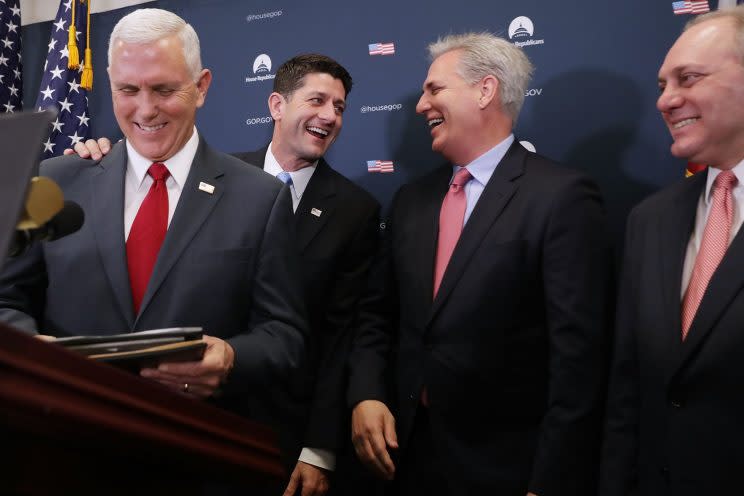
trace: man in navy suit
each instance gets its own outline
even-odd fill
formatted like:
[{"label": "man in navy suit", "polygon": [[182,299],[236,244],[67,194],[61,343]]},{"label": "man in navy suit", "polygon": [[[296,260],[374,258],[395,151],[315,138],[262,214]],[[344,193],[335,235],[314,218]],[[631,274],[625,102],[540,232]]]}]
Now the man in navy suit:
[{"label": "man in navy suit", "polygon": [[[520,48],[490,33],[448,36],[429,47],[432,61],[416,111],[424,117],[432,135],[432,147],[451,163],[398,190],[387,224],[384,247],[373,289],[364,302],[362,321],[352,350],[349,401],[353,408],[352,430],[357,454],[383,477],[396,479],[398,494],[476,495],[595,495],[603,394],[610,263],[599,191],[586,177],[523,148],[512,133],[533,67]],[[388,395],[386,385],[392,377],[396,393]]]},{"label": "man in navy suit", "polygon": [[[226,407],[251,416],[250,405],[267,403],[276,390],[290,392],[305,361],[306,320],[297,275],[298,264],[291,234],[291,201],[288,190],[281,182],[210,148],[195,128],[195,113],[204,103],[211,79],[210,70],[202,68],[198,38],[192,27],[175,14],[157,9],[140,9],[124,17],[113,30],[109,46],[109,67],[114,113],[126,139],[115,146],[106,157],[95,164],[72,155],[44,161],[40,173],[56,180],[67,198],[81,204],[87,217],[81,230],[53,243],[35,245],[28,253],[7,263],[0,277],[0,319],[30,332],[59,336],[109,333],[181,326],[202,326],[208,346],[202,361],[162,364],[157,368],[141,370],[141,374],[177,391],[200,398],[211,398]],[[132,256],[147,249],[148,256]]]},{"label": "man in navy suit", "polygon": [[[315,382],[309,386],[313,392],[309,417],[306,421],[303,449],[285,494],[290,495],[302,486],[304,494],[322,495],[329,486],[334,494],[364,494],[375,489],[375,480],[365,479],[357,464],[349,442],[350,414],[345,401],[347,382],[346,364],[359,297],[365,288],[367,275],[378,241],[379,203],[368,193],[330,167],[323,157],[341,131],[347,98],[353,82],[347,70],[332,58],[318,54],[300,54],[283,63],[277,71],[272,92],[267,100],[274,123],[272,141],[265,147],[254,152],[234,154],[239,158],[289,182],[293,202],[303,285],[311,332],[315,341]],[[336,472],[329,482],[328,471]]]},{"label": "man in navy suit", "polygon": [[660,95],[656,105],[672,136],[672,155],[709,166],[707,170],[677,182],[646,199],[631,212],[627,227],[623,274],[617,311],[616,337],[611,371],[601,475],[601,495],[676,495],[742,494],[741,470],[744,465],[744,398],[741,387],[744,382],[744,236],[741,231],[744,209],[744,5],[703,15],[692,20],[667,54],[659,72]]}]

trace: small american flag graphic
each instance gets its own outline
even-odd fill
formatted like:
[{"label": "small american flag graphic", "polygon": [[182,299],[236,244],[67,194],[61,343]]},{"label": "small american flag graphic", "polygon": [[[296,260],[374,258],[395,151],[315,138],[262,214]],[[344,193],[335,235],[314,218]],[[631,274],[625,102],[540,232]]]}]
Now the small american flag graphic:
[{"label": "small american flag graphic", "polygon": [[395,47],[394,43],[390,42],[391,43],[373,43],[368,45],[369,51],[369,55],[395,55]]},{"label": "small american flag graphic", "polygon": [[393,161],[375,160],[367,161],[368,172],[373,173],[379,172],[380,173],[390,173],[394,172],[394,165]]},{"label": "small american flag graphic", "polygon": [[684,1],[677,1],[672,3],[673,11],[675,15],[686,14],[699,14],[711,11],[707,0],[686,0]]}]

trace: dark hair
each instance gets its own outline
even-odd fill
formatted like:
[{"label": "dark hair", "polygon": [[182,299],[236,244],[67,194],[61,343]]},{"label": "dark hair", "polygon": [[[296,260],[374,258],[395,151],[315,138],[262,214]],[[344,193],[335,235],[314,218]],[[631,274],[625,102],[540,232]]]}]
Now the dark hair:
[{"label": "dark hair", "polygon": [[315,73],[322,73],[331,75],[333,78],[341,81],[345,90],[345,97],[350,92],[353,84],[351,76],[347,70],[337,62],[331,58],[324,55],[311,53],[298,55],[286,61],[278,68],[273,85],[273,91],[278,93],[287,98],[296,90],[301,87],[303,78],[308,74]]}]

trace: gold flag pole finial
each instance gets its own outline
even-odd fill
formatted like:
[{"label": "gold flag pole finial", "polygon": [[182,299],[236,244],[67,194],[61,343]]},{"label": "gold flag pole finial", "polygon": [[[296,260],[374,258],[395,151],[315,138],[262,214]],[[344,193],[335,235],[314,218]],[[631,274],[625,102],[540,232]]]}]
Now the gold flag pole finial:
[{"label": "gold flag pole finial", "polygon": [[79,54],[76,39],[76,4],[77,0],[72,0],[71,5],[72,9],[71,22],[68,32],[68,69],[78,69],[79,65]]},{"label": "gold flag pole finial", "polygon": [[83,70],[81,77],[81,87],[89,91],[92,90],[93,79],[92,53],[90,40],[91,26],[91,0],[80,0],[87,3],[86,44],[85,55]]}]

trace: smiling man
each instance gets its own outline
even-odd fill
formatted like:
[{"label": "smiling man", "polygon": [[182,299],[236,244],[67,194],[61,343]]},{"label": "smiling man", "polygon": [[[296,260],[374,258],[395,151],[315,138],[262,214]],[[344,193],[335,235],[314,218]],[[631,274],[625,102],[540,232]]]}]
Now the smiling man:
[{"label": "smiling man", "polygon": [[740,391],[744,380],[742,319],[744,315],[744,240],[740,229],[744,216],[744,12],[744,6],[700,16],[691,21],[669,51],[659,71],[660,96],[656,104],[673,138],[671,152],[674,156],[709,165],[708,170],[679,181],[644,201],[632,211],[628,222],[622,284],[620,294],[602,461],[601,495],[668,495],[741,494],[741,470],[744,465],[744,399]]},{"label": "smiling man", "polygon": [[30,332],[62,336],[85,334],[111,334],[135,330],[189,326],[202,326],[208,346],[201,361],[169,363],[141,371],[142,375],[183,394],[213,402],[251,417],[250,405],[267,403],[276,390],[287,390],[304,366],[307,327],[297,271],[298,264],[290,230],[292,212],[289,191],[281,182],[209,147],[195,127],[195,113],[204,104],[212,73],[201,66],[199,39],[192,27],[177,15],[160,9],[139,9],[122,18],[115,26],[109,42],[109,72],[114,112],[126,139],[113,147],[105,158],[95,163],[71,155],[42,162],[41,173],[54,179],[63,189],[65,198],[79,203],[87,215],[82,229],[52,244],[36,244],[28,253],[5,264],[0,279],[0,319]]},{"label": "smiling man", "polygon": [[[371,195],[331,168],[323,156],[341,132],[347,97],[352,87],[352,79],[347,70],[332,58],[319,54],[300,54],[283,63],[276,72],[273,91],[268,98],[268,106],[275,123],[271,143],[260,150],[233,155],[287,182],[295,213],[293,225],[296,231],[301,264],[299,271],[311,328],[311,371],[304,386],[309,395],[305,400],[310,406],[309,414],[298,404],[294,421],[280,427],[288,434],[285,447],[288,455],[300,455],[291,476],[285,494],[289,496],[300,490],[304,496],[321,496],[330,489],[333,494],[375,494],[379,486],[359,465],[349,441],[350,414],[345,402],[347,379],[346,362],[359,298],[366,286],[366,278],[378,242],[379,204]],[[111,150],[109,139],[103,138],[77,144],[74,150],[82,156],[98,159]],[[302,450],[294,438],[301,438],[304,444]]]},{"label": "smiling man", "polygon": [[[365,298],[351,359],[350,396],[354,442],[358,455],[383,478],[395,478],[396,494],[478,495],[595,495],[604,380],[609,261],[602,208],[597,188],[584,176],[522,148],[512,133],[533,67],[520,48],[487,32],[448,36],[429,46],[432,62],[416,109],[430,129],[433,147],[450,163],[399,189],[387,225],[385,247],[369,298]],[[385,387],[391,373],[397,393],[389,397]]]},{"label": "smiling man", "polygon": [[234,155],[287,182],[292,196],[301,262],[301,273],[314,345],[313,350],[315,378],[309,389],[312,393],[310,415],[300,423],[304,424],[304,445],[284,495],[291,496],[301,488],[303,496],[322,495],[330,488],[332,493],[363,495],[376,491],[375,481],[367,478],[358,465],[349,442],[350,415],[345,400],[347,381],[346,362],[356,316],[358,299],[366,286],[367,275],[377,246],[380,205],[372,196],[330,167],[323,156],[341,132],[346,101],[352,86],[352,78],[344,67],[328,56],[317,54],[301,54],[286,61],[277,69],[273,91],[267,100],[274,123],[272,140],[266,147],[253,152]]}]

